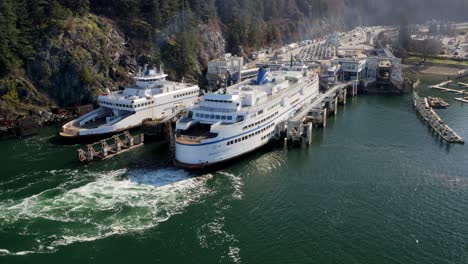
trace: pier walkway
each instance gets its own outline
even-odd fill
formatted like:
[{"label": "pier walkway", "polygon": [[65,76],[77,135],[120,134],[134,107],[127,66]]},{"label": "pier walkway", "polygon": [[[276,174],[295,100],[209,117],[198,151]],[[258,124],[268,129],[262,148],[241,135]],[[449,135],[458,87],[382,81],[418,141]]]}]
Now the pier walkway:
[{"label": "pier walkway", "polygon": [[312,141],[312,129],[314,125],[318,124],[324,127],[326,126],[326,122],[327,114],[331,112],[335,114],[337,113],[337,107],[339,102],[346,105],[347,88],[351,86],[353,96],[357,94],[357,81],[352,81],[344,83],[338,83],[332,87],[321,93],[307,105],[298,110],[291,119],[277,125],[276,130],[276,136],[285,135],[285,140],[290,140],[294,142],[299,142],[304,141],[310,145]]},{"label": "pier walkway", "polygon": [[327,99],[334,98],[336,97],[337,93],[341,93],[342,90],[348,88],[346,87],[351,86],[356,82],[354,81],[348,81],[350,82],[343,83],[339,83],[330,88],[324,93],[320,93],[319,96],[314,99],[311,104],[305,107],[295,114],[295,116],[290,120],[294,122],[299,122],[304,120],[312,109],[319,107],[323,107],[323,105]]}]

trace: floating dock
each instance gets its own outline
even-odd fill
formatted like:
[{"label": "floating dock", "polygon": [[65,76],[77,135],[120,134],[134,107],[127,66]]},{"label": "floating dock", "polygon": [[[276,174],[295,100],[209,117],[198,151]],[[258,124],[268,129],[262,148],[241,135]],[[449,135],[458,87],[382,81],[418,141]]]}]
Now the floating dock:
[{"label": "floating dock", "polygon": [[415,91],[413,94],[413,100],[414,106],[418,112],[433,130],[439,134],[441,138],[450,143],[457,143],[464,144],[464,139],[462,138],[456,133],[446,124],[443,121],[437,114],[429,105],[428,101],[426,97],[419,97]]},{"label": "floating dock", "polygon": [[78,149],[77,152],[79,161],[83,163],[89,163],[93,161],[100,160],[105,160],[129,151],[139,147],[143,146],[144,142],[144,135],[142,134],[134,137],[127,131],[119,135],[115,135],[111,138],[105,139],[95,143],[87,145],[86,152],[82,149]]},{"label": "floating dock", "polygon": [[449,92],[457,94],[463,94],[468,93],[467,91],[463,90],[458,90],[452,89],[436,86],[431,86],[432,89],[436,89],[440,90],[444,92]]},{"label": "floating dock", "polygon": [[448,80],[432,86],[430,86],[428,87],[438,89],[442,88],[443,89],[447,89],[442,87],[445,86],[454,82],[450,80]]},{"label": "floating dock", "polygon": [[[468,91],[464,90],[458,90],[447,88],[441,87],[451,83],[453,82],[452,81],[448,81],[432,86],[429,88],[441,90],[443,92],[448,92],[460,95],[462,95],[462,97],[460,98],[454,98],[454,100],[465,103],[468,103],[468,96],[464,96],[467,95],[468,95]],[[466,88],[468,88],[468,84],[459,82],[458,84],[461,86],[463,86]]]},{"label": "floating dock", "polygon": [[454,100],[465,103],[468,103],[468,98],[466,97],[462,98],[454,98]]}]

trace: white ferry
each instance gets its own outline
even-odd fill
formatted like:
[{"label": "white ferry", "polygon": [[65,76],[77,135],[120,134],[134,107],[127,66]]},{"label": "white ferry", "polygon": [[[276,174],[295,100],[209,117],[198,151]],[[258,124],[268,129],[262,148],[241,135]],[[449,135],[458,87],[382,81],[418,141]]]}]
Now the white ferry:
[{"label": "white ferry", "polygon": [[98,97],[99,108],[68,123],[63,126],[60,135],[65,138],[76,138],[102,135],[115,133],[141,126],[143,120],[150,118],[153,119],[162,119],[171,114],[181,107],[191,107],[198,99],[200,90],[197,85],[173,82],[166,80],[167,75],[162,70],[148,69],[145,68],[144,72],[139,72],[134,78],[136,85],[117,92],[109,92],[105,95]]},{"label": "white ferry", "polygon": [[276,136],[276,126],[280,123],[287,120],[305,105],[309,103],[319,95],[319,82],[318,73],[309,71],[306,66],[283,66],[280,71],[270,72],[267,68],[260,69],[256,80],[249,80],[227,88],[222,92],[206,94],[198,105],[190,109],[185,117],[179,120],[176,126],[175,161],[176,165],[191,169],[201,168],[230,160],[257,149],[265,145]]}]

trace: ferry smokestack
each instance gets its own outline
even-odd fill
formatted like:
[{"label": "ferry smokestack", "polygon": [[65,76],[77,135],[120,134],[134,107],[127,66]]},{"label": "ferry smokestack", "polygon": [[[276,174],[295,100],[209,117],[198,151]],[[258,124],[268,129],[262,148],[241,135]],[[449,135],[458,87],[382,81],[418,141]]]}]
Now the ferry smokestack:
[{"label": "ferry smokestack", "polygon": [[270,80],[270,69],[267,67],[261,67],[258,72],[256,84],[258,85],[262,85],[268,83]]}]

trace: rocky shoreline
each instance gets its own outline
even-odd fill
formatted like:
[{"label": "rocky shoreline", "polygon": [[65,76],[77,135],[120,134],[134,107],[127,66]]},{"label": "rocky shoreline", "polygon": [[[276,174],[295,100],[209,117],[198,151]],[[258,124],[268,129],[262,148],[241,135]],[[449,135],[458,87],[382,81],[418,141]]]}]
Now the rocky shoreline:
[{"label": "rocky shoreline", "polygon": [[52,113],[53,109],[42,111],[42,110],[29,116],[22,116],[15,120],[13,119],[0,119],[0,137],[17,136],[23,136],[23,130],[37,130],[37,128],[40,128],[53,125],[60,125],[65,123],[76,118],[77,114],[66,111],[62,111],[59,113]]}]

